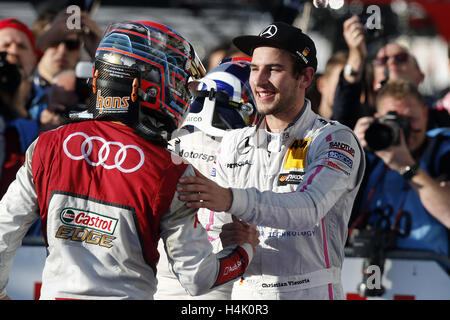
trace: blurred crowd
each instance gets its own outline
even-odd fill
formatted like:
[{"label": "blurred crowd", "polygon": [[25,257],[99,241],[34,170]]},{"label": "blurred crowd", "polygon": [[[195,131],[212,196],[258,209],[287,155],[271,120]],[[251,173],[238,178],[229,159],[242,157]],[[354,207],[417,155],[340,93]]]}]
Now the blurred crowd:
[{"label": "blurred crowd", "polygon": [[12,18],[8,18],[0,21],[1,82],[0,93],[2,132],[0,179],[0,195],[4,194],[9,184],[15,177],[15,173],[22,164],[24,159],[24,153],[27,148],[40,132],[56,128],[68,121],[68,113],[86,104],[89,93],[86,81],[92,68],[83,68],[82,54],[83,49],[92,60],[103,32],[94,20],[90,18],[87,12],[80,11],[80,28],[69,29],[66,23],[70,15],[62,8],[48,8],[40,13],[30,29],[25,22]]},{"label": "blurred crowd", "polygon": [[[350,240],[356,230],[365,230],[370,225],[394,232],[397,238],[396,245],[401,248],[433,251],[448,256],[449,251],[450,205],[449,201],[450,147],[449,139],[450,115],[450,92],[448,88],[431,96],[422,96],[419,87],[425,76],[412,52],[396,42],[389,42],[377,50],[374,59],[368,52],[364,27],[356,15],[345,21],[342,36],[347,44],[348,50],[335,52],[329,59],[322,74],[316,74],[314,83],[307,92],[314,111],[324,117],[338,121],[354,130],[367,150],[368,162],[365,182],[361,185],[360,195],[354,206],[350,226]],[[67,21],[70,15],[62,6],[41,11],[30,29],[27,22],[11,18],[0,20],[0,197],[4,194],[24,160],[24,152],[40,132],[53,129],[70,121],[70,113],[85,108],[89,98],[88,79],[92,70],[89,64],[93,59],[103,31],[86,11],[81,11],[79,28],[68,29]],[[224,58],[244,55],[230,41],[222,44],[211,52],[203,62],[209,71]],[[366,134],[376,121],[403,128],[399,137],[384,137],[380,131],[370,140]],[[419,166],[428,173],[423,181],[412,182]],[[450,46],[448,47],[449,64],[441,67],[450,69]],[[385,139],[387,145],[378,146]],[[394,117],[385,121],[388,114]],[[374,212],[383,219],[377,220]],[[407,123],[402,127],[402,118]]]}]

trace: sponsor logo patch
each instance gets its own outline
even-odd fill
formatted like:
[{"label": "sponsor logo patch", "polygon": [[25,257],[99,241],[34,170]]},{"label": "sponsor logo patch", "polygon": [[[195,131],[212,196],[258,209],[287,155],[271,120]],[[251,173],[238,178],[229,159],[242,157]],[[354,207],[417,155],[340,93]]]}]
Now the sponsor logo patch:
[{"label": "sponsor logo patch", "polygon": [[339,170],[343,172],[344,173],[349,176],[350,174],[349,172],[341,168],[340,166],[333,162],[329,160],[326,160],[324,163],[325,165]]},{"label": "sponsor logo patch", "polygon": [[215,155],[211,155],[206,153],[200,152],[198,152],[191,150],[192,151],[181,149],[178,153],[179,156],[185,159],[195,159],[202,160],[208,162],[210,162],[215,161],[216,157]]},{"label": "sponsor logo patch", "polygon": [[331,159],[335,159],[341,162],[347,166],[347,167],[352,168],[353,166],[353,162],[350,158],[343,154],[337,151],[329,151],[328,153],[328,157]]},{"label": "sponsor logo patch", "polygon": [[352,147],[345,143],[336,141],[333,141],[329,143],[329,148],[338,150],[343,151],[349,154],[353,157],[354,157],[355,151]]},{"label": "sponsor logo patch", "polygon": [[294,139],[289,147],[286,158],[284,169],[287,170],[292,169],[290,168],[303,169],[305,166],[305,161],[307,150],[311,139]]},{"label": "sponsor logo patch", "polygon": [[85,211],[73,208],[66,208],[61,211],[60,215],[60,219],[64,224],[77,227],[93,229],[107,234],[113,235],[118,222],[118,219],[113,218],[98,214],[93,212]]},{"label": "sponsor logo patch", "polygon": [[226,166],[227,168],[231,168],[231,169],[248,165],[253,165],[253,162],[249,160],[244,160],[246,161],[241,161],[233,163],[227,163]]},{"label": "sponsor logo patch", "polygon": [[130,97],[129,96],[119,97],[102,97],[100,88],[97,93],[96,102],[96,109],[101,113],[121,113],[128,112],[129,105],[129,101]]},{"label": "sponsor logo patch", "polygon": [[288,173],[283,173],[279,175],[278,180],[278,186],[284,186],[290,184],[295,184],[295,185],[299,184],[303,181],[303,177],[305,173],[300,171],[291,171]]}]

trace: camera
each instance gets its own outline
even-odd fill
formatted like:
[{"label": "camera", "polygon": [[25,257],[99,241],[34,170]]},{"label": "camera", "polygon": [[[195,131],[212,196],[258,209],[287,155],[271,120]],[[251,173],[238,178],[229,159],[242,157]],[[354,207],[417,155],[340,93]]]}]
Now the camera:
[{"label": "camera", "polygon": [[367,142],[369,148],[374,151],[384,150],[390,146],[400,144],[400,130],[403,130],[404,135],[407,142],[409,136],[410,130],[410,126],[408,121],[404,118],[398,115],[396,111],[392,111],[379,118],[376,118],[374,122],[370,125],[365,134],[365,139]]},{"label": "camera", "polygon": [[17,66],[8,62],[6,58],[7,54],[6,52],[0,52],[0,91],[10,94],[15,93],[20,84],[21,80],[21,75],[19,70]]}]

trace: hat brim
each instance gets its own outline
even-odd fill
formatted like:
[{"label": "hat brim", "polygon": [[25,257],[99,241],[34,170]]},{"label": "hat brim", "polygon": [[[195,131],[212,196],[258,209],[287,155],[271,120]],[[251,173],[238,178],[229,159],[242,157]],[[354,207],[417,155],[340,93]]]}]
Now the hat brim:
[{"label": "hat brim", "polygon": [[283,49],[283,46],[279,42],[269,38],[259,37],[261,36],[254,36],[251,35],[247,36],[239,36],[233,39],[233,44],[239,49],[246,54],[250,56],[252,55],[253,51],[256,47],[267,46],[271,47],[275,47]]}]

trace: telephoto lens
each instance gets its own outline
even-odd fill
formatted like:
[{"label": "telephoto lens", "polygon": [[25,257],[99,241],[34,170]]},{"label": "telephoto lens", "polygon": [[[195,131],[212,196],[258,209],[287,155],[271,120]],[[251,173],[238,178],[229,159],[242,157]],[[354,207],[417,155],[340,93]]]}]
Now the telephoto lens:
[{"label": "telephoto lens", "polygon": [[369,147],[374,151],[384,150],[390,146],[393,140],[394,136],[393,129],[389,126],[385,124],[378,121],[375,121],[370,125],[365,134],[365,138]]},{"label": "telephoto lens", "polygon": [[376,118],[374,122],[370,125],[365,134],[365,139],[367,143],[370,150],[375,151],[383,150],[387,148],[392,145],[400,145],[400,131],[403,130],[404,135],[406,142],[408,138],[410,130],[409,122],[404,118],[398,115],[396,111],[392,111],[379,118]]}]

